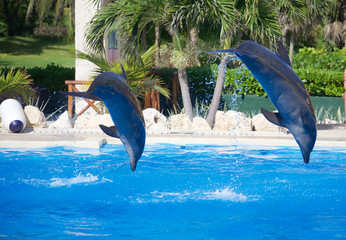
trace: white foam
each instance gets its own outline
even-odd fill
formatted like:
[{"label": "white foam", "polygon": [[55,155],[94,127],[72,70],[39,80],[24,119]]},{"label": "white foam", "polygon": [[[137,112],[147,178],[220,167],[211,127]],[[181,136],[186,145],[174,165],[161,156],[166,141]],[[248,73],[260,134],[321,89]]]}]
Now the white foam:
[{"label": "white foam", "polygon": [[192,192],[185,191],[183,192],[164,192],[154,191],[147,195],[139,196],[136,197],[130,202],[135,203],[150,203],[181,202],[185,202],[190,200],[201,201],[211,201],[215,200],[219,201],[238,202],[244,202],[250,200],[245,195],[234,192],[234,188],[227,187],[222,189],[217,189],[213,191],[203,191],[199,190]]},{"label": "white foam", "polygon": [[90,233],[78,232],[64,231],[65,234],[77,236],[96,236],[94,237],[103,236],[109,236],[112,234],[96,234]]},{"label": "white foam", "polygon": [[98,179],[100,178],[97,175],[95,176],[89,173],[85,174],[87,175],[83,175],[79,174],[78,176],[70,178],[52,178],[48,180],[36,179],[28,179],[22,180],[22,182],[35,186],[43,186],[55,188],[56,187],[65,187],[63,186],[71,187],[72,185],[81,184],[92,184],[108,182],[112,182],[113,181],[105,178]]},{"label": "white foam", "polygon": [[52,178],[50,183],[49,184],[50,187],[54,187],[69,186],[76,184],[85,183],[92,183],[98,181],[98,177],[88,173],[86,176],[80,175],[76,176],[78,177],[70,178]]}]

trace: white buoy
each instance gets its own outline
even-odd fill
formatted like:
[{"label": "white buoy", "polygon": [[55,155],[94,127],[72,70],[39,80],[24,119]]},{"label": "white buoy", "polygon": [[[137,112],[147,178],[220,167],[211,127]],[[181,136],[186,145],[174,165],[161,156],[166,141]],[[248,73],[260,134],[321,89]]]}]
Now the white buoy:
[{"label": "white buoy", "polygon": [[1,103],[0,108],[0,116],[2,120],[3,126],[10,132],[14,133],[18,133],[23,131],[26,125],[26,119],[24,111],[22,106],[17,100],[13,99],[6,99]]}]

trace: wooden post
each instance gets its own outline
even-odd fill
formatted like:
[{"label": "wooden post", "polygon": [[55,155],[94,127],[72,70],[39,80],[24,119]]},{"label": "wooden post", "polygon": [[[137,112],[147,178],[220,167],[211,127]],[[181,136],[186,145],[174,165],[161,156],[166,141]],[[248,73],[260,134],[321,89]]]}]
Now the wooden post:
[{"label": "wooden post", "polygon": [[[69,117],[73,117],[73,96],[68,96],[68,114],[71,116]],[[72,84],[68,84],[68,92],[73,92],[73,86]]]},{"label": "wooden post", "polygon": [[[79,90],[74,86],[77,85],[78,85],[90,83],[90,81],[81,81],[71,80],[67,80],[66,79],[65,84],[68,85],[68,91],[71,92],[79,92]],[[79,116],[85,112],[89,107],[91,107],[99,114],[101,114],[101,112],[94,104],[95,101],[93,100],[85,99],[83,100],[89,104],[77,115]],[[73,113],[74,97],[72,96],[68,96],[68,112],[71,117],[73,117]]]}]

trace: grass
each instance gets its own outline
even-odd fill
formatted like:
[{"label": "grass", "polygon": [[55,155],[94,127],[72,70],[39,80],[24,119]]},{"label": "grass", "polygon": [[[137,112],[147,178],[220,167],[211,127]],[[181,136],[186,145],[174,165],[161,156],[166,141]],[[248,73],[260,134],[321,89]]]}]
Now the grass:
[{"label": "grass", "polygon": [[75,48],[74,43],[68,43],[55,40],[14,36],[16,37],[0,37],[0,67],[21,67],[30,68],[38,66],[42,66],[43,67],[51,63],[65,67],[75,67],[75,56],[74,58]]}]

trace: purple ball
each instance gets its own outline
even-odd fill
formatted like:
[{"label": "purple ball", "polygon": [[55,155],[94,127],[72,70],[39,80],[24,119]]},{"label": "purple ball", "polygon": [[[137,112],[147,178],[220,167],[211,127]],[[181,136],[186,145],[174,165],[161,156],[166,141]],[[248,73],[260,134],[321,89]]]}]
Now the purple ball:
[{"label": "purple ball", "polygon": [[18,133],[22,131],[24,127],[23,123],[21,123],[23,122],[19,120],[15,120],[11,122],[9,126],[9,130],[13,133]]}]

